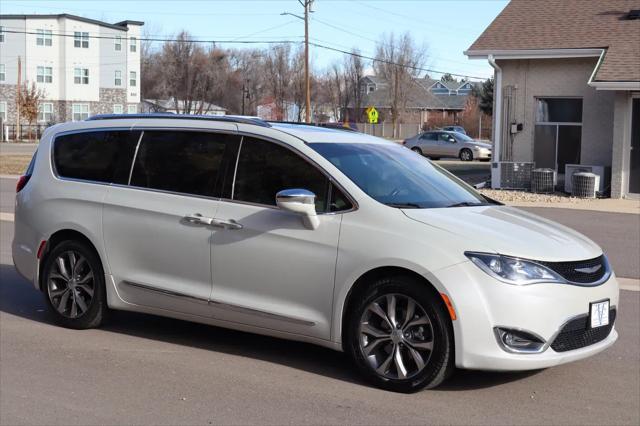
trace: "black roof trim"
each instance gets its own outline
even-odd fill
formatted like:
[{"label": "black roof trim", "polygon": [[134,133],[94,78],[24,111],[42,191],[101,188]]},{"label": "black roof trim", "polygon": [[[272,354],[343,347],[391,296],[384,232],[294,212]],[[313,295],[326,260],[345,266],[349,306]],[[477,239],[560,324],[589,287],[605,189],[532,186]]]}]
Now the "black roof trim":
[{"label": "black roof trim", "polygon": [[271,127],[271,125],[267,122],[258,118],[231,116],[218,116],[196,115],[184,114],[162,113],[140,113],[138,114],[107,114],[95,115],[85,120],[86,121],[108,120],[123,119],[166,119],[189,120],[213,121],[222,122],[238,123],[255,125],[263,127]]},{"label": "black roof trim", "polygon": [[124,21],[118,22],[113,25],[120,26],[121,26],[125,27],[129,25],[136,25],[143,26],[145,22],[141,21],[130,20],[126,20]]},{"label": "black roof trim", "polygon": [[144,23],[139,21],[123,21],[120,23],[112,24],[101,21],[64,13],[66,14],[0,14],[0,19],[55,19],[65,18],[79,21],[93,24],[105,27],[124,31],[128,31],[127,25],[120,25],[128,22],[143,26]]}]

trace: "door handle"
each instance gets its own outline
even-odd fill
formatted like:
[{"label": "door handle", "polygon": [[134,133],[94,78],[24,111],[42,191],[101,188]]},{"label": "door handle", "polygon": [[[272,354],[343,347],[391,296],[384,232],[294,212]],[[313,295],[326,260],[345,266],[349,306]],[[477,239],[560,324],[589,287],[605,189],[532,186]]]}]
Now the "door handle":
[{"label": "door handle", "polygon": [[205,225],[211,225],[214,220],[213,218],[205,217],[203,216],[199,213],[194,213],[196,214],[184,216],[183,219],[185,221],[192,224]]},{"label": "door handle", "polygon": [[227,220],[217,219],[211,219],[213,220],[209,223],[214,226],[232,230],[238,230],[243,228],[243,225],[232,219]]}]

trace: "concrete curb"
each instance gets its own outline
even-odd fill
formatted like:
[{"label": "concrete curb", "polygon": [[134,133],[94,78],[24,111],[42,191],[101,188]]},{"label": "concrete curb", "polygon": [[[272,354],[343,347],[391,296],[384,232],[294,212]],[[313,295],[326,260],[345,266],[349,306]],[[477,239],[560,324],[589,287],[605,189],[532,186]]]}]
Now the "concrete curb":
[{"label": "concrete curb", "polygon": [[0,174],[0,178],[5,179],[17,179],[21,176],[19,175],[8,175],[2,174],[1,176]]}]

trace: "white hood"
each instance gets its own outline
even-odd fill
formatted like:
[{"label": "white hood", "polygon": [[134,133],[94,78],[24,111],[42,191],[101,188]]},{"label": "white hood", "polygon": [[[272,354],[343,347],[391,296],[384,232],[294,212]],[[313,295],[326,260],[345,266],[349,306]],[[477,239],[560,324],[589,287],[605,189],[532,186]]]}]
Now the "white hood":
[{"label": "white hood", "polygon": [[404,214],[412,219],[459,236],[464,243],[463,251],[490,251],[501,254],[543,261],[575,261],[595,258],[602,254],[602,250],[589,239],[576,231],[554,222],[515,208],[503,206],[479,206],[474,207],[439,208],[427,209],[403,209]]}]

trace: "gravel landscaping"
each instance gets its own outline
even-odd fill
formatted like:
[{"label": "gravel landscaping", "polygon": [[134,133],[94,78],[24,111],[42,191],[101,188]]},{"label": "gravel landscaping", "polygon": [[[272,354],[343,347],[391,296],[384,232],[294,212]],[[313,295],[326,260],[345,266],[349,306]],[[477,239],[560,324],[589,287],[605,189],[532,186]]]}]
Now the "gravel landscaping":
[{"label": "gravel landscaping", "polygon": [[586,204],[594,202],[595,199],[579,198],[573,197],[567,194],[560,192],[549,194],[541,194],[522,191],[508,190],[479,189],[480,193],[498,201],[507,203],[512,202],[550,203],[567,203]]}]

